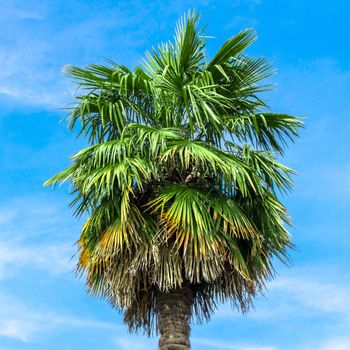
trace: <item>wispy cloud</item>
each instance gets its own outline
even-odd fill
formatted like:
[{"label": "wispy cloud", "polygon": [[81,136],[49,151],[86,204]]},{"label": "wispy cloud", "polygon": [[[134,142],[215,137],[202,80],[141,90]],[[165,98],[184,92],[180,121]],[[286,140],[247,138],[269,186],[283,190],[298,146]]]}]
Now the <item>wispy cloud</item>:
[{"label": "wispy cloud", "polygon": [[235,29],[241,30],[248,27],[252,27],[256,28],[259,23],[259,21],[257,18],[253,17],[246,16],[242,15],[237,15],[226,25],[226,29]]},{"label": "wispy cloud", "polygon": [[6,294],[0,294],[0,301],[1,305],[0,314],[0,337],[13,338],[23,342],[29,342],[33,341],[40,336],[49,332],[53,332],[59,329],[80,328],[99,328],[111,331],[120,329],[120,326],[110,323],[91,319],[81,318],[69,315],[63,315],[59,313],[48,310],[33,310],[22,302]]},{"label": "wispy cloud", "polygon": [[[179,15],[189,8],[195,7],[216,9],[217,5],[214,1],[191,1],[185,0],[167,3],[160,1],[145,2],[137,0],[132,2],[131,7],[129,1],[119,1],[112,4],[93,2],[70,1],[70,11],[66,11],[64,2],[49,2],[41,1],[31,1],[25,6],[19,1],[8,2],[3,6],[1,18],[7,30],[2,34],[0,30],[1,37],[5,39],[0,46],[0,94],[10,97],[23,104],[37,105],[52,108],[56,108],[64,106],[71,102],[74,88],[70,82],[61,75],[61,68],[66,64],[84,65],[88,63],[101,62],[106,55],[124,64],[135,65],[146,50],[157,44],[154,39],[158,40],[162,31],[171,29]],[[235,6],[243,6],[251,10],[262,2],[259,0],[236,0],[230,5]],[[246,18],[231,16],[230,21],[239,23]],[[257,22],[250,20],[250,25]],[[99,9],[93,10],[94,6]]]},{"label": "wispy cloud", "polygon": [[192,340],[193,344],[199,348],[205,347],[205,349],[211,349],[232,350],[277,350],[277,348],[272,346],[260,346],[254,345],[236,344],[226,341],[212,339],[198,338],[193,338]]},{"label": "wispy cloud", "polygon": [[300,309],[304,309],[304,313],[309,314],[313,311],[320,314],[337,314],[340,322],[350,322],[350,302],[349,283],[346,279],[335,282],[328,281],[322,278],[322,280],[318,280],[312,277],[305,277],[307,276],[299,278],[291,277],[278,279],[269,286],[272,293],[279,293],[287,298],[291,304],[293,302],[293,312],[300,313]]},{"label": "wispy cloud", "polygon": [[42,1],[38,1],[35,3],[25,2],[25,3],[19,0],[14,0],[10,2],[4,2],[1,7],[0,19],[5,20],[41,20],[45,18],[47,5]]},{"label": "wispy cloud", "polygon": [[[64,203],[60,204],[45,196],[29,197],[10,199],[0,205],[0,229],[1,233],[0,246],[0,306],[0,337],[16,339],[22,342],[34,342],[45,335],[53,333],[59,330],[66,331],[72,328],[86,328],[107,330],[111,331],[121,328],[111,323],[64,313],[57,310],[59,303],[47,307],[45,297],[41,300],[37,293],[49,294],[48,290],[56,289],[63,280],[59,280],[63,275],[65,283],[69,285],[68,281],[73,279],[74,261],[72,257],[75,251],[71,233],[73,226],[69,219],[71,215],[64,207]],[[29,290],[23,293],[22,286],[31,286],[33,293],[33,302],[38,305],[34,308],[26,301],[30,298]],[[53,293],[56,298],[60,296],[60,292]],[[8,290],[13,290],[13,295],[9,294]],[[36,282],[39,275],[40,283]]]},{"label": "wispy cloud", "polygon": [[2,240],[23,241],[29,242],[34,239],[41,238],[43,242],[48,241],[52,243],[66,236],[76,229],[77,222],[72,219],[72,213],[67,207],[68,199],[58,195],[56,199],[52,199],[54,193],[47,191],[46,194],[29,195],[20,197],[14,197],[0,202],[0,227]]},{"label": "wispy cloud", "polygon": [[260,322],[277,323],[283,320],[288,320],[297,317],[300,319],[314,317],[320,317],[335,316],[339,324],[350,324],[350,277],[345,274],[341,271],[336,271],[325,266],[320,266],[316,268],[296,268],[292,271],[290,270],[284,276],[278,277],[267,285],[267,290],[264,296],[257,299],[255,309],[243,316],[232,310],[229,304],[220,305],[215,317],[229,319],[240,318]]},{"label": "wispy cloud", "polygon": [[321,350],[349,350],[350,348],[350,338],[334,338],[336,339],[327,340],[323,342],[320,344],[313,344],[312,346],[308,346],[301,349],[303,350],[312,350],[316,349]]},{"label": "wispy cloud", "polygon": [[[0,280],[18,274],[24,275],[29,272],[38,269],[45,271],[50,274],[71,274],[74,269],[74,260],[72,257],[76,250],[74,246],[74,239],[68,239],[68,237],[74,237],[71,233],[74,228],[73,219],[69,220],[71,213],[64,207],[64,203],[60,204],[51,200],[44,196],[40,198],[31,197],[15,198],[0,204],[0,230],[1,234],[0,243]],[[75,237],[78,236],[78,227],[76,227]]]},{"label": "wispy cloud", "polygon": [[123,350],[152,350],[156,348],[156,346],[157,340],[153,338],[148,338],[144,337],[141,340],[142,336],[130,335],[128,336],[124,336],[118,337],[113,340],[113,343],[118,349]]},{"label": "wispy cloud", "polygon": [[74,263],[71,258],[74,253],[74,250],[71,244],[67,243],[61,244],[21,244],[15,241],[0,241],[0,279],[20,273],[24,273],[29,270],[38,269],[44,270],[55,275],[64,273],[66,274],[71,273],[74,269]]},{"label": "wispy cloud", "polygon": [[[194,350],[198,349],[215,350],[213,349],[230,350],[277,350],[277,348],[270,346],[264,346],[244,344],[235,343],[218,339],[203,338],[195,337],[191,337],[191,343]],[[136,350],[150,350],[155,349],[158,340],[155,338],[144,338],[140,340],[141,336],[133,335],[124,336],[115,338],[112,342],[121,350],[127,350],[131,349]]]},{"label": "wispy cloud", "polygon": [[[99,2],[97,11],[91,11],[91,4],[74,1],[70,2],[70,11],[65,11],[65,3],[55,2],[39,1],[35,3],[31,1],[31,7],[25,8],[18,2],[8,2],[2,11],[3,28],[7,31],[0,34],[4,40],[0,45],[0,64],[2,68],[0,74],[0,94],[13,98],[23,104],[37,105],[52,108],[63,107],[72,101],[72,95],[74,88],[70,82],[62,76],[61,70],[64,65],[69,63],[83,65],[88,63],[101,62],[106,55],[112,55],[120,61],[136,63],[135,58],[143,54],[147,38],[146,33],[159,29],[159,23],[152,20],[148,13],[156,4],[142,4],[137,2],[133,5],[138,7],[137,15],[130,8],[129,4],[121,2],[106,6]],[[167,11],[172,7],[161,6]],[[28,23],[28,18],[36,21]],[[145,17],[149,17],[149,21],[144,21]],[[56,16],[57,11],[60,15]]]}]

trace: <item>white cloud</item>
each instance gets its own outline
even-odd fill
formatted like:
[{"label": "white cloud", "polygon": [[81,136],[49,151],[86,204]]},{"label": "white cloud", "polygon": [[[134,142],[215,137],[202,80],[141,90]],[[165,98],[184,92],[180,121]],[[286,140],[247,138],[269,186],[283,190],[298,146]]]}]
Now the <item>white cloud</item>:
[{"label": "white cloud", "polygon": [[197,338],[193,338],[192,341],[193,345],[200,346],[201,349],[204,346],[208,349],[234,350],[276,350],[276,348],[272,346],[261,346],[253,345],[235,344],[231,342],[212,339]]},{"label": "white cloud", "polygon": [[[146,336],[128,335],[130,336],[126,336],[115,338],[113,342],[117,347],[120,350],[152,350],[156,348],[157,340],[154,338],[147,338]],[[144,339],[139,339],[142,338]]]},{"label": "white cloud", "polygon": [[5,224],[9,222],[14,218],[16,214],[14,210],[6,208],[3,208],[0,212],[0,225],[3,224]]},{"label": "white cloud", "polygon": [[[71,328],[99,328],[111,330],[119,329],[119,326],[109,323],[87,318],[82,318],[47,309],[44,305],[47,288],[57,288],[57,275],[70,276],[63,281],[69,286],[69,280],[73,279],[72,272],[74,268],[75,260],[71,258],[75,251],[74,240],[71,233],[73,220],[64,203],[60,204],[54,202],[48,197],[23,197],[4,202],[0,206],[0,230],[1,234],[0,245],[0,281],[2,278],[0,297],[0,337],[12,338],[24,342],[31,342],[44,335],[58,329],[67,330]],[[26,300],[30,293],[17,288],[22,283],[43,293],[39,306],[35,308],[3,291],[9,289]],[[44,283],[43,290],[35,281],[40,276],[40,283]],[[78,228],[75,235],[79,234]],[[48,279],[53,274],[54,278]],[[36,270],[41,270],[40,274]]]},{"label": "white cloud", "polygon": [[0,94],[7,95],[11,97],[18,97],[19,95],[19,91],[13,88],[5,86],[0,86]]},{"label": "white cloud", "polygon": [[17,273],[20,269],[22,274],[29,269],[38,268],[53,274],[71,273],[74,268],[74,264],[71,258],[74,252],[74,250],[71,244],[34,244],[36,245],[21,244],[15,241],[0,241],[0,279],[5,277],[12,273]]},{"label": "white cloud", "polygon": [[[97,11],[91,11],[88,4],[76,3],[72,2],[69,12],[62,11],[60,3],[44,3],[39,6],[32,4],[34,9],[26,9],[21,5],[11,3],[2,10],[4,26],[6,26],[6,32],[2,33],[4,40],[0,47],[0,93],[13,98],[23,104],[48,107],[52,109],[61,108],[72,102],[72,93],[74,89],[71,82],[62,76],[61,69],[64,64],[71,63],[82,65],[93,62],[100,62],[113,47],[118,47],[117,52],[129,57],[129,62],[135,48],[142,46],[147,23],[136,26],[144,16],[140,15],[136,16],[129,10],[129,6],[118,4],[104,9],[101,5]],[[104,39],[113,32],[112,39]],[[22,21],[27,19],[36,21]],[[47,20],[41,22],[46,16]],[[148,8],[143,6],[143,11]],[[110,40],[116,40],[113,44]],[[58,11],[60,16],[55,15]]]},{"label": "white cloud", "polygon": [[23,342],[28,342],[31,335],[35,333],[38,327],[35,323],[26,321],[26,320],[7,319],[5,320],[0,320],[0,336],[4,337],[17,339]]},{"label": "white cloud", "polygon": [[[71,63],[82,65],[99,62],[107,55],[121,63],[131,65],[138,64],[139,60],[143,55],[146,47],[150,49],[156,43],[151,39],[158,32],[173,26],[178,17],[183,13],[184,9],[198,6],[202,8],[209,7],[216,8],[217,4],[212,1],[190,1],[186,0],[167,3],[161,1],[143,2],[137,0],[132,2],[131,7],[129,2],[117,1],[114,6],[99,4],[94,10],[91,4],[82,2],[70,1],[70,11],[64,11],[65,6],[62,2],[29,1],[30,6],[25,6],[19,1],[11,1],[2,9],[4,25],[6,29],[2,36],[6,39],[0,47],[0,92],[14,98],[21,103],[47,107],[51,109],[63,107],[72,101],[71,93],[74,89],[69,81],[61,76],[61,68],[64,64]],[[260,4],[261,0],[235,0],[232,5],[236,6],[240,5],[252,9]],[[156,20],[157,16],[163,20]]]},{"label": "white cloud", "polygon": [[57,197],[57,193],[49,192],[38,195],[31,195],[20,197],[14,197],[8,200],[0,202],[0,223],[1,237],[8,239],[29,239],[41,237],[44,238],[50,234],[51,241],[57,238],[62,237],[68,227],[72,227],[73,220],[71,210],[67,209],[68,198]]},{"label": "white cloud", "polygon": [[336,271],[332,268],[324,266],[319,266],[312,268],[295,268],[291,270],[284,271],[283,276],[277,276],[276,279],[267,284],[267,290],[263,296],[257,298],[255,302],[255,308],[245,315],[240,314],[231,308],[230,304],[221,304],[215,314],[215,318],[232,319],[245,319],[260,322],[266,322],[270,324],[294,318],[324,317],[326,318],[333,315],[339,324],[348,324],[350,327],[350,278],[345,271]]},{"label": "white cloud", "polygon": [[[196,337],[191,338],[191,342],[193,349],[207,349],[236,350],[278,350],[274,347],[268,346],[263,346],[240,344],[235,344],[231,342],[213,339],[202,338]],[[121,350],[150,350],[155,349],[157,344],[158,340],[157,338],[150,338],[134,335],[127,335],[129,336],[118,337],[114,339],[113,343]]]},{"label": "white cloud", "polygon": [[49,332],[53,332],[58,329],[81,328],[90,328],[94,329],[99,328],[111,331],[119,330],[121,327],[115,324],[91,319],[81,318],[73,316],[58,314],[60,313],[44,310],[34,310],[29,307],[18,300],[8,295],[2,293],[0,296],[0,302],[1,306],[0,311],[0,337],[3,337],[16,339],[22,342],[29,342],[33,341],[40,336]]},{"label": "white cloud", "polygon": [[250,10],[254,10],[256,6],[257,6],[261,5],[262,1],[263,0],[234,0],[230,2],[233,6],[246,5],[247,5]]},{"label": "white cloud", "polygon": [[[350,299],[349,286],[346,281],[339,281],[336,283],[329,282],[326,280],[316,280],[311,277],[307,278],[305,277],[299,278],[292,277],[288,278],[283,278],[275,280],[269,287],[272,292],[277,292],[282,294],[291,302],[297,303],[305,309],[305,312],[309,312],[313,310],[319,313],[330,314],[336,314],[344,320],[350,321]],[[294,311],[298,310],[294,304]]]},{"label": "white cloud", "polygon": [[249,27],[255,28],[259,23],[259,20],[253,17],[251,17],[243,15],[238,15],[231,19],[231,21],[226,25],[226,29],[230,29],[229,30],[233,29],[237,30],[235,29],[241,30],[246,28]]},{"label": "white cloud", "polygon": [[12,11],[7,18],[12,17],[13,19],[26,20],[30,19],[31,20],[43,20],[45,17],[45,12],[43,12],[39,10],[27,10],[18,8],[16,9],[12,8]]},{"label": "white cloud", "polygon": [[46,6],[42,1],[38,1],[35,3],[30,4],[26,2],[19,0],[13,0],[10,2],[3,2],[1,5],[0,19],[5,20],[12,20],[10,21],[19,20],[41,20],[45,18],[46,14]]},{"label": "white cloud", "polygon": [[[68,209],[64,207],[65,203],[59,204],[53,201],[48,197],[23,197],[4,202],[0,206],[0,280],[17,274],[24,275],[34,269],[39,269],[55,275],[60,274],[71,274],[74,269],[75,260],[72,258],[76,251],[74,244],[75,240],[73,237],[79,237],[79,229],[77,223],[72,217],[72,213]],[[71,235],[73,230],[75,235]]]},{"label": "white cloud", "polygon": [[350,348],[350,338],[337,338],[335,339],[327,340],[320,344],[315,344],[311,346],[307,346],[301,350],[315,350],[313,349],[322,350],[349,350]]},{"label": "white cloud", "polygon": [[[255,303],[255,308],[245,315],[241,315],[231,308],[229,304],[220,305],[214,320],[216,325],[224,324],[238,330],[251,327],[255,327],[260,330],[265,328],[269,335],[272,329],[298,333],[294,340],[292,336],[284,340],[279,337],[266,344],[260,346],[278,350],[291,349],[310,350],[314,349],[327,350],[350,350],[350,340],[347,335],[350,325],[350,276],[347,270],[335,270],[333,266],[327,265],[311,266],[313,265],[291,269],[282,269],[281,275],[267,285],[267,290],[264,298],[258,298]],[[244,343],[239,343],[245,338],[238,337],[236,343],[227,343],[212,339],[194,339],[204,348],[242,350],[251,349]]]}]

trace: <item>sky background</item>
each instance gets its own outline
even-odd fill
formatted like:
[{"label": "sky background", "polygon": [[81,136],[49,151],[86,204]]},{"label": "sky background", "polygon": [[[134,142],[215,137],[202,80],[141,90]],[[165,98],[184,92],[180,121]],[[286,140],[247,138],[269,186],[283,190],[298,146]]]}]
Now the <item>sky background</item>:
[{"label": "sky background", "polygon": [[87,295],[83,281],[74,277],[74,243],[78,237],[81,223],[75,220],[67,207],[70,199],[66,187],[56,190],[42,187],[42,183],[69,163],[69,157],[84,145],[65,129],[63,108],[72,102],[75,86],[61,74],[64,64],[83,66],[89,63],[103,63],[105,57],[133,68],[153,45],[171,38],[176,21],[188,8],[195,8],[202,12],[202,25],[208,24],[206,34],[216,38],[208,39],[209,56],[229,37],[247,27],[255,27],[260,39],[248,50],[251,55],[269,57],[279,72],[274,78],[277,90],[267,95],[272,110],[307,117],[300,139],[288,148],[285,162],[297,170],[294,192],[283,199],[294,219],[293,238],[297,248],[292,254],[293,262],[291,267],[278,266],[278,277],[267,285],[267,292],[256,300],[255,309],[244,317],[222,304],[209,324],[193,325],[192,340],[194,350],[313,350],[350,350],[350,241],[348,217],[350,206],[350,140],[350,91],[349,2],[344,0],[322,1],[301,0],[297,1],[250,0],[212,1],[84,1],[0,0],[0,350],[65,350],[156,349],[156,340],[128,334],[119,313],[104,302]]}]

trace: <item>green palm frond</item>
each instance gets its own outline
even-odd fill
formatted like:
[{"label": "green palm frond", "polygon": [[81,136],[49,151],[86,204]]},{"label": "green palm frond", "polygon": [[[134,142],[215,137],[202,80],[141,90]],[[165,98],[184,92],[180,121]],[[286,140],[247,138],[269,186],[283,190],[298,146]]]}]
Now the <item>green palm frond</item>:
[{"label": "green palm frond", "polygon": [[246,29],[235,36],[227,40],[218,51],[211,61],[207,64],[206,69],[213,69],[217,66],[221,66],[227,64],[230,60],[234,58],[238,55],[248,47],[256,40],[257,36],[254,30],[250,29]]},{"label": "green palm frond", "polygon": [[245,115],[238,117],[227,117],[227,127],[228,131],[242,142],[251,142],[254,147],[260,147],[266,150],[273,150],[282,153],[288,142],[289,141],[293,141],[298,135],[298,129],[302,127],[302,123],[299,119],[289,115],[284,114],[264,113],[258,113],[260,114]]}]

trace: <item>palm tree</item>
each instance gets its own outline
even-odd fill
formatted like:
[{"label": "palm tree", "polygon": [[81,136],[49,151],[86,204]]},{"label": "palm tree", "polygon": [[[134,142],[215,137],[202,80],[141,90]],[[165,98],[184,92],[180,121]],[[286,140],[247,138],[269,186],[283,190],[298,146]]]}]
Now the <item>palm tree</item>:
[{"label": "palm tree", "polygon": [[282,192],[290,190],[292,170],[277,161],[289,140],[293,140],[301,123],[299,119],[288,115],[271,113],[258,94],[271,88],[261,80],[271,76],[273,69],[266,59],[249,57],[242,52],[257,39],[254,31],[247,29],[226,41],[211,60],[205,56],[205,32],[198,30],[199,17],[191,11],[178,22],[173,42],[162,43],[148,54],[141,66],[132,71],[126,67],[109,61],[108,66],[90,65],[85,69],[69,66],[66,72],[79,83],[80,93],[68,116],[69,129],[77,128],[90,145],[73,156],[71,165],[44,184],[51,185],[70,180],[75,214],[86,218],[78,241],[79,253],[78,270],[84,275],[90,292],[107,299],[111,305],[123,311],[125,322],[131,331],[142,331],[148,335],[160,333],[159,347],[163,350],[190,349],[190,320],[209,320],[218,303],[229,301],[240,311],[248,311],[254,297],[274,274],[273,263],[276,257],[285,263],[292,244],[286,226],[290,222],[286,210],[277,197]]}]

